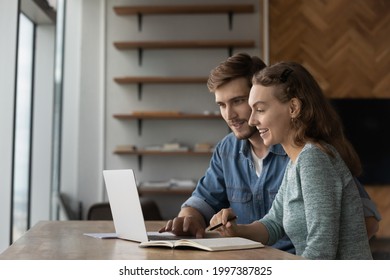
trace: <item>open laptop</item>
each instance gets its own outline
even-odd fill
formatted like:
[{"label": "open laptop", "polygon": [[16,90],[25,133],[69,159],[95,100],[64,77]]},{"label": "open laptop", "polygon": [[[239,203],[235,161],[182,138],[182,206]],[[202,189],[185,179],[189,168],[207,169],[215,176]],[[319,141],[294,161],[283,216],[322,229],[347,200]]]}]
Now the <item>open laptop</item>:
[{"label": "open laptop", "polygon": [[132,169],[122,169],[120,170],[104,170],[103,174],[114,223],[117,238],[140,242],[145,242],[150,240],[163,239],[171,240],[180,238],[170,233],[159,234],[158,232],[147,232],[138,193],[136,180],[134,172]]}]

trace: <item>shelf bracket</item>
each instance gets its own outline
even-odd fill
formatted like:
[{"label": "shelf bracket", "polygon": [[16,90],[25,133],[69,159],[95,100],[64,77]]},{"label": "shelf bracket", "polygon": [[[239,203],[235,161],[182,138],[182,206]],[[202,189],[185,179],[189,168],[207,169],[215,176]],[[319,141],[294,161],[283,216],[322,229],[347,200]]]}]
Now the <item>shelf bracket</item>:
[{"label": "shelf bracket", "polygon": [[142,64],[143,56],[143,50],[142,48],[138,48],[138,58],[139,66],[143,65]]},{"label": "shelf bracket", "polygon": [[137,13],[138,23],[138,31],[141,32],[142,30],[142,23],[143,17],[141,13]]},{"label": "shelf bracket", "polygon": [[228,57],[231,57],[233,54],[233,47],[231,46],[229,47],[228,48]]},{"label": "shelf bracket", "polygon": [[139,171],[142,171],[143,163],[143,156],[142,155],[138,155],[138,165]]},{"label": "shelf bracket", "polygon": [[230,32],[233,28],[233,12],[229,12],[228,15],[229,28]]},{"label": "shelf bracket", "polygon": [[138,124],[138,135],[141,136],[142,134],[142,119],[141,118],[137,120]]},{"label": "shelf bracket", "polygon": [[143,84],[142,83],[138,83],[138,99],[139,101],[142,100],[142,94]]}]

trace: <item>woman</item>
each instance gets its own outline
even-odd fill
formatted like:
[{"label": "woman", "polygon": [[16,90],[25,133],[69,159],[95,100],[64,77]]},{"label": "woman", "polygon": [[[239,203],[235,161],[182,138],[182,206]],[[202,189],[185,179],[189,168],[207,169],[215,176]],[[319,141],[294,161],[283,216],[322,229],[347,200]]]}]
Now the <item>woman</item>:
[{"label": "woman", "polygon": [[270,211],[264,218],[249,225],[237,225],[234,221],[228,222],[227,219],[235,215],[230,209],[225,209],[214,215],[210,222],[211,226],[220,223],[225,225],[217,230],[224,236],[240,236],[259,241],[266,244],[272,244],[286,233],[292,241],[296,249],[296,253],[308,259],[372,259],[365,226],[362,205],[353,176],[359,175],[361,168],[358,156],[344,135],[341,123],[338,116],[323,94],[318,84],[307,70],[301,65],[291,62],[282,62],[266,68],[255,74],[249,100],[252,111],[249,123],[257,128],[266,146],[280,143],[290,158],[281,186]]}]

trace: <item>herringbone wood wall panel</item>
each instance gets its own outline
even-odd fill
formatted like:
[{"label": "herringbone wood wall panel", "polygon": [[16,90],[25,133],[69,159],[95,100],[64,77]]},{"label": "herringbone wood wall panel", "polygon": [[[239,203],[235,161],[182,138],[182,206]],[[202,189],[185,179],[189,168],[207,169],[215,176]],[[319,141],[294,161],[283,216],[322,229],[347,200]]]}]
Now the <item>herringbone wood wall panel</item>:
[{"label": "herringbone wood wall panel", "polygon": [[283,60],[292,60],[302,63],[307,67],[319,82],[326,95],[333,98],[359,97],[366,98],[372,97],[383,98],[390,98],[390,0],[270,0],[270,57],[271,63]]}]

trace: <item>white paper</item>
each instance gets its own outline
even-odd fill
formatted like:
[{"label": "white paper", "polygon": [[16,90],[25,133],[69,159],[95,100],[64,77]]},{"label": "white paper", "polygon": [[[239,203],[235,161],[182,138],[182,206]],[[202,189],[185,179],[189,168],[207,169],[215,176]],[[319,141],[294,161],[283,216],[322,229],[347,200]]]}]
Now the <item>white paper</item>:
[{"label": "white paper", "polygon": [[103,239],[114,239],[118,238],[117,234],[115,233],[84,233],[84,235],[96,238]]}]

